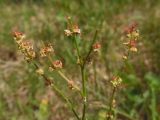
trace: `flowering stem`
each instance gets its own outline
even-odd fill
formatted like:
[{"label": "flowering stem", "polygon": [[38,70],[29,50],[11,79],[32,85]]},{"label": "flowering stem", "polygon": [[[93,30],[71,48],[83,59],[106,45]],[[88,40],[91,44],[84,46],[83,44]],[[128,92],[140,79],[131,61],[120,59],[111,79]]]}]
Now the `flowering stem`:
[{"label": "flowering stem", "polygon": [[81,67],[81,71],[82,81],[82,86],[83,100],[83,107],[82,120],[85,120],[86,109],[87,99],[86,101],[87,97],[86,99],[87,92],[86,91],[86,86],[85,73],[85,69],[82,65]]},{"label": "flowering stem", "polygon": [[[68,83],[70,82],[70,79],[64,75],[64,73],[59,70],[55,71]],[[73,86],[79,93],[80,91],[81,97],[82,95],[82,94],[79,87],[73,84]],[[48,57],[50,61],[51,63],[52,61],[52,59],[50,55]]]},{"label": "flowering stem", "polygon": [[[51,85],[56,92],[60,95],[61,95],[61,96],[67,103],[71,108],[72,111],[77,119],[78,120],[80,120],[80,118],[74,108],[72,103],[70,99],[69,99],[62,93],[60,89],[58,89],[56,85],[52,83]],[[46,81],[48,79],[46,75],[44,74],[40,76],[42,76]],[[34,61],[33,64],[36,68],[37,69],[39,69],[39,67]]]},{"label": "flowering stem", "polygon": [[98,32],[98,31],[97,29],[94,35],[94,37],[90,46],[89,53],[88,51],[86,58],[85,56],[83,65],[84,67],[92,51],[92,46],[96,40]]},{"label": "flowering stem", "polygon": [[95,91],[96,89],[98,92],[98,88],[97,77],[96,64],[97,63],[93,62],[93,66],[94,76],[95,87]]},{"label": "flowering stem", "polygon": [[[96,30],[93,40],[91,44],[90,49],[87,55],[84,59],[83,64],[82,63],[80,67],[81,69],[81,74],[82,80],[82,84],[83,98],[83,107],[82,120],[85,120],[86,119],[86,115],[87,101],[87,93],[86,86],[85,71],[85,67],[87,60],[90,55],[92,51],[92,46],[95,41],[96,40],[98,31]],[[77,51],[78,53],[78,48]]]},{"label": "flowering stem", "polygon": [[87,100],[86,95],[86,87],[85,72],[85,65],[81,58],[81,57],[78,44],[76,38],[76,36],[74,36],[74,40],[75,46],[77,52],[78,58],[80,61],[80,68],[81,72],[82,84],[82,90],[83,104],[82,116],[82,120],[85,120],[86,118],[85,114],[86,116],[86,105],[87,107],[86,103],[87,105],[86,101],[87,102],[86,98]]},{"label": "flowering stem", "polygon": [[116,89],[116,87],[114,87],[112,93],[109,105],[109,108],[108,112],[109,116],[107,116],[107,120],[111,120],[111,116],[112,112],[111,114],[112,111],[113,101]]}]

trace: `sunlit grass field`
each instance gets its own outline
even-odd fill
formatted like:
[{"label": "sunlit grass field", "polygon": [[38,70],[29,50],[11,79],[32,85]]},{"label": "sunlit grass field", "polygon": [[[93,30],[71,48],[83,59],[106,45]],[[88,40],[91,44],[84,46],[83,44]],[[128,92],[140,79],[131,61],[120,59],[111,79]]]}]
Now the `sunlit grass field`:
[{"label": "sunlit grass field", "polygon": [[[71,51],[73,51],[71,41],[63,34],[66,27],[66,16],[71,16],[74,21],[79,25],[82,33],[82,50],[87,51],[88,45],[93,38],[95,31],[98,30],[97,40],[101,43],[102,47],[99,55],[96,59],[96,67],[93,65],[89,65],[88,74],[88,92],[89,103],[87,111],[87,120],[106,120],[106,111],[109,100],[111,94],[109,81],[112,74],[117,73],[121,66],[123,47],[122,43],[124,27],[134,21],[138,22],[138,26],[140,33],[140,38],[138,44],[138,52],[132,56],[129,65],[129,71],[125,74],[122,75],[123,85],[117,93],[115,98],[116,102],[116,106],[115,111],[116,115],[115,120],[160,120],[160,45],[160,0],[0,0],[0,120],[76,120],[72,113],[67,107],[67,103],[49,87],[45,86],[42,78],[35,73],[34,66],[27,64],[23,57],[19,52],[12,36],[12,31],[19,30],[25,33],[27,39],[33,42],[38,49],[43,41],[45,43],[52,43],[55,50],[56,57],[64,62],[63,72],[72,79],[79,82],[80,73],[79,69],[76,67],[74,58]],[[55,84],[71,98],[77,102],[74,103],[75,107],[81,99],[74,90],[68,89],[65,82],[60,76],[55,73],[46,73],[49,75],[54,77]],[[81,107],[77,108],[80,112]],[[95,81],[95,72],[97,76]],[[47,63],[41,63],[45,65]]]}]

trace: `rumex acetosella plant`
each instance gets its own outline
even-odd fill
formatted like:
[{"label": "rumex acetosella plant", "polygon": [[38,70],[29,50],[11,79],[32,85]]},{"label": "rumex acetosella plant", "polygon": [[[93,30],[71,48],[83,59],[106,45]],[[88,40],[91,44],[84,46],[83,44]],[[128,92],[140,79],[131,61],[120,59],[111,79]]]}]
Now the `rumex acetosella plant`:
[{"label": "rumex acetosella plant", "polygon": [[112,88],[112,93],[110,99],[109,106],[108,104],[109,108],[107,114],[107,120],[111,120],[114,119],[115,114],[114,111],[113,107],[115,107],[115,102],[116,100],[114,99],[116,92],[117,88],[118,90],[119,88],[122,84],[122,78],[120,77],[121,75],[121,73],[126,72],[127,66],[128,68],[128,62],[130,61],[128,61],[133,52],[137,52],[138,51],[137,47],[137,43],[139,36],[139,30],[137,28],[137,24],[138,23],[134,22],[132,23],[124,29],[125,41],[124,43],[123,41],[123,44],[125,47],[124,55],[122,56],[123,60],[123,64],[117,75],[113,76],[110,82],[111,82],[112,86],[113,90]]},{"label": "rumex acetosella plant", "polygon": [[[18,47],[25,59],[29,64],[33,64],[35,67],[35,72],[39,75],[43,77],[45,85],[50,86],[52,87],[54,91],[58,93],[67,103],[69,108],[71,109],[77,120],[87,120],[86,116],[88,104],[87,75],[86,77],[87,71],[87,65],[90,64],[91,59],[93,55],[100,51],[101,45],[100,43],[96,41],[97,37],[98,31],[95,32],[93,39],[90,44],[88,51],[84,54],[82,54],[82,49],[80,49],[80,48],[79,39],[81,39],[81,30],[78,25],[73,22],[70,17],[66,17],[67,21],[67,27],[64,31],[65,35],[70,39],[71,39],[74,50],[75,48],[76,54],[76,60],[75,64],[79,67],[81,74],[81,85],[76,84],[74,81],[69,78],[63,73],[62,69],[64,69],[62,61],[58,59],[53,59],[52,55],[56,56],[52,45],[50,44],[44,45],[43,43],[43,47],[37,52],[35,50],[32,43],[29,41],[25,41],[25,36],[22,32],[14,31],[13,36]],[[47,58],[49,62],[48,70],[51,71],[56,71],[56,73],[60,75],[66,82],[69,88],[76,90],[82,98],[80,106],[82,105],[82,108],[81,113],[78,113],[73,104],[74,102],[63,93],[62,91],[46,73],[46,72],[40,64],[39,65],[38,59],[35,58],[39,55],[43,60],[43,58]],[[125,29],[125,33],[127,41],[123,43],[126,47],[126,50],[123,56],[124,64],[123,68],[127,67],[127,63],[131,53],[133,52],[137,52],[137,48],[136,45],[139,35],[139,31],[135,28],[138,26],[134,23],[129,26]],[[113,76],[113,77],[110,82],[112,86],[112,93],[109,99],[109,103],[107,112],[106,113],[106,118],[107,120],[111,120],[113,119],[115,115],[114,110],[114,104],[116,91],[122,83],[122,79],[118,73],[117,75]]]}]

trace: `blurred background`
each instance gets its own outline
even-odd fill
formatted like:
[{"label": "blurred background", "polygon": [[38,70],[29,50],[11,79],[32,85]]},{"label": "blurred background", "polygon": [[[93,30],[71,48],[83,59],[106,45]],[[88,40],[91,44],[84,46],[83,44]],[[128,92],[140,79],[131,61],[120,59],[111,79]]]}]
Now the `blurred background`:
[{"label": "blurred background", "polygon": [[[49,87],[45,86],[42,78],[36,75],[32,65],[27,64],[19,52],[11,34],[13,30],[19,30],[26,34],[26,39],[33,41],[36,47],[40,47],[41,39],[45,43],[53,43],[57,58],[61,59],[64,64],[64,72],[71,78],[76,81],[79,81],[79,71],[75,65],[75,59],[72,53],[73,46],[64,34],[64,29],[66,29],[66,21],[65,16],[71,16],[76,23],[78,23],[82,31],[83,50],[87,50],[88,45],[92,39],[96,30],[98,29],[98,39],[102,46],[100,54],[96,57],[96,61],[94,65],[90,65],[88,69],[88,77],[89,103],[87,116],[88,120],[105,120],[106,114],[106,110],[111,92],[109,81],[111,75],[117,72],[121,66],[122,62],[123,49],[122,40],[124,27],[134,21],[138,22],[138,27],[140,31],[140,38],[138,42],[138,52],[131,57],[129,71],[122,76],[124,85],[116,94],[116,120],[160,120],[160,60],[160,0],[0,0],[0,120],[73,120],[75,119],[71,111],[67,109],[67,104],[54,92]],[[50,76],[54,76],[54,82],[71,98],[76,101],[75,106],[79,103],[80,97],[69,89],[63,79],[59,77],[55,72]],[[78,107],[78,111],[80,111],[82,107]],[[97,77],[95,78],[95,72]]]}]

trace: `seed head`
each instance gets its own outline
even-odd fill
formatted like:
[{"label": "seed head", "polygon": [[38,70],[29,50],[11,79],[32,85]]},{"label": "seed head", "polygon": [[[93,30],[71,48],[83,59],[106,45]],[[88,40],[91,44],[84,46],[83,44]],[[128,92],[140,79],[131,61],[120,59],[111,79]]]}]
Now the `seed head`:
[{"label": "seed head", "polygon": [[46,97],[42,99],[41,102],[42,105],[47,105],[49,101],[48,98],[47,99]]},{"label": "seed head", "polygon": [[58,68],[62,68],[62,62],[60,60],[56,60],[52,62],[52,64],[55,69]]},{"label": "seed head", "polygon": [[13,36],[16,41],[20,41],[23,40],[24,36],[25,37],[23,33],[21,32],[15,31],[14,33],[13,31]]},{"label": "seed head", "polygon": [[43,75],[44,73],[43,69],[41,68],[40,68],[36,70],[36,73],[40,75]]},{"label": "seed head", "polygon": [[78,25],[77,24],[73,24],[75,25],[72,25],[72,29],[73,33],[80,34],[81,32],[81,30],[80,30]]},{"label": "seed head", "polygon": [[99,43],[94,43],[92,46],[93,51],[97,51],[101,48],[101,44]]},{"label": "seed head", "polygon": [[67,19],[67,29],[64,30],[66,36],[72,36],[74,34],[81,34],[81,31],[78,25],[73,23],[72,22],[70,17],[65,18]]},{"label": "seed head", "polygon": [[48,44],[48,45],[41,49],[40,52],[40,56],[42,57],[46,57],[49,53],[54,52],[54,50],[51,44]]},{"label": "seed head", "polygon": [[72,32],[70,30],[66,29],[67,30],[64,30],[66,36],[72,36]]},{"label": "seed head", "polygon": [[122,83],[122,79],[118,76],[114,76],[111,81],[112,85],[116,88],[117,87]]}]

